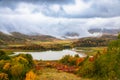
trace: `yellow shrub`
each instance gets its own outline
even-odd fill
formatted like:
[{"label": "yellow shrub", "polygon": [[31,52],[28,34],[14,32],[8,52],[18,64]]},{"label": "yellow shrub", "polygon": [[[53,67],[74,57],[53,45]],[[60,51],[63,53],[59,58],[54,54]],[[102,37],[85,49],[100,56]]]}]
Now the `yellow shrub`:
[{"label": "yellow shrub", "polygon": [[18,63],[14,65],[10,68],[10,72],[12,76],[16,77],[21,76],[22,73],[24,69],[23,65],[22,65]]},{"label": "yellow shrub", "polygon": [[15,60],[25,64],[29,64],[27,60],[28,59],[23,58],[25,57],[20,56],[18,57],[16,57]]},{"label": "yellow shrub", "polygon": [[30,72],[26,73],[26,77],[25,80],[36,80],[36,74],[32,71],[28,71]]},{"label": "yellow shrub", "polygon": [[3,70],[7,71],[7,69],[8,71],[10,67],[10,63],[6,63],[3,68]]}]

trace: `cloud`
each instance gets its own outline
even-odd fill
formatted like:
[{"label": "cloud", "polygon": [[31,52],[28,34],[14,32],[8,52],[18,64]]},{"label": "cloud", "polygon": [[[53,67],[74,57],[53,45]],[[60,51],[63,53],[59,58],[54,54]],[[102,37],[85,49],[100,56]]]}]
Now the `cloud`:
[{"label": "cloud", "polygon": [[28,12],[32,14],[33,13],[42,13],[44,15],[52,17],[57,17],[74,18],[88,18],[97,17],[101,17],[105,18],[104,17],[108,18],[111,17],[115,17],[120,16],[120,0],[98,0],[100,1],[94,0],[1,0],[0,3],[0,14],[3,13],[3,9],[4,10],[4,14],[9,14],[8,12],[9,10],[11,15],[11,10],[13,14],[14,13],[18,14],[26,11],[27,14]]},{"label": "cloud", "polygon": [[78,17],[79,19],[80,14],[85,13],[83,12],[91,6],[91,2],[89,3],[85,3],[84,1],[80,0],[76,0],[76,3],[73,5],[64,5],[63,8],[65,11],[67,16],[68,15],[71,17]]},{"label": "cloud", "polygon": [[0,0],[0,31],[7,32],[17,31],[20,32],[28,34],[33,33],[37,33],[55,36],[58,37],[65,36],[63,35],[67,32],[76,32],[80,34],[80,37],[88,36],[92,35],[87,31],[89,28],[120,28],[120,5],[120,0],[77,0]]},{"label": "cloud", "polygon": [[[85,11],[85,15],[89,15],[89,17],[95,17],[93,16],[98,17],[111,17],[120,16],[120,7],[119,3],[120,5],[120,0],[98,0],[100,1],[93,0],[92,3],[91,7],[89,8]],[[87,14],[88,13],[90,14]]]},{"label": "cloud", "polygon": [[48,5],[57,4],[63,5],[68,4],[74,4],[75,1],[73,0],[0,0],[0,6],[3,7],[9,7],[13,9],[20,3],[25,3],[29,4],[40,5],[44,4]]},{"label": "cloud", "polygon": [[41,14],[28,14],[24,15],[20,15],[22,16],[16,15],[6,15],[8,16],[4,15],[5,16],[1,15],[0,16],[0,30],[4,31],[5,32],[13,32],[15,31],[27,34],[39,33],[40,34],[50,35],[60,38],[66,34],[68,32],[74,32],[79,34],[80,36],[81,37],[92,36],[88,31],[88,29],[93,28],[110,28],[110,29],[115,28],[117,28],[115,29],[120,28],[119,24],[120,26],[119,20],[120,22],[120,17],[108,18],[95,18],[83,19],[79,19],[73,18],[75,19],[63,18],[57,18],[47,17]]},{"label": "cloud", "polygon": [[109,17],[113,17],[120,16],[120,7],[119,3],[120,5],[120,0],[98,0],[100,1],[94,0],[76,0],[76,3],[71,5],[64,5],[64,7],[63,7],[66,13],[67,13],[66,16],[70,18],[84,18],[99,17],[104,17],[102,18],[107,17],[105,18]]}]

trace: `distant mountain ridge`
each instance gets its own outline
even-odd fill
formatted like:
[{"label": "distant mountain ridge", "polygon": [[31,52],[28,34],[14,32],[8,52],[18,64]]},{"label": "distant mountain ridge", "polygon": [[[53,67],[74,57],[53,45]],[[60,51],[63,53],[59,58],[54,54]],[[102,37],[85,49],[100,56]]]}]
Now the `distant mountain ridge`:
[{"label": "distant mountain ridge", "polygon": [[65,36],[62,36],[63,38],[68,39],[72,39],[79,38],[80,34],[79,36],[79,33],[75,32],[67,32],[63,35]]},{"label": "distant mountain ridge", "polygon": [[[0,35],[0,43],[1,43],[7,40],[9,42],[14,42],[12,41],[18,42],[33,41],[51,41],[57,39],[77,39],[85,37],[93,37],[91,36],[96,37],[98,37],[104,35],[104,34],[109,35],[117,35],[120,31],[120,27],[119,29],[115,29],[114,27],[114,29],[100,28],[91,28],[85,31],[81,31],[81,29],[78,33],[78,31],[74,32],[76,31],[70,31],[60,32],[60,31],[56,33],[60,33],[61,34],[56,36],[51,34],[49,35],[42,34],[35,32],[37,33],[29,32],[31,33],[17,32],[13,31],[14,29],[14,27],[7,27],[7,31],[8,32],[4,31],[3,27],[0,28],[1,29],[0,32],[1,30]],[[51,33],[53,33],[52,31]]]},{"label": "distant mountain ridge", "polygon": [[102,28],[104,29],[100,28],[91,28],[93,29],[89,29],[88,32],[92,34],[95,33],[107,34],[114,35],[119,33],[120,32],[120,28],[118,29],[110,29]]},{"label": "distant mountain ridge", "polygon": [[7,43],[23,43],[27,41],[48,41],[59,40],[57,38],[47,35],[28,35],[17,32],[13,32],[9,34],[6,34],[2,32],[0,32],[0,44],[4,44],[4,42]]}]

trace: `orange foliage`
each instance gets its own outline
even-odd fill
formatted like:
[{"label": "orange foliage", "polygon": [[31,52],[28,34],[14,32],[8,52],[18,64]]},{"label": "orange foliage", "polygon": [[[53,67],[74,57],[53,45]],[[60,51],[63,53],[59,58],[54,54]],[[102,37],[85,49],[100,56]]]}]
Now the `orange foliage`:
[{"label": "orange foliage", "polygon": [[7,69],[8,71],[10,67],[10,63],[6,63],[3,68],[3,70],[7,71]]},{"label": "orange foliage", "polygon": [[94,56],[90,56],[89,59],[89,61],[93,62],[95,60]]},{"label": "orange foliage", "polygon": [[26,77],[25,80],[36,80],[36,74],[32,71],[28,71],[30,72],[26,73]]},{"label": "orange foliage", "polygon": [[78,65],[83,61],[84,61],[84,58],[78,58],[76,61],[77,66]]},{"label": "orange foliage", "polygon": [[4,73],[0,73],[0,80],[10,80],[8,78],[8,74]]}]

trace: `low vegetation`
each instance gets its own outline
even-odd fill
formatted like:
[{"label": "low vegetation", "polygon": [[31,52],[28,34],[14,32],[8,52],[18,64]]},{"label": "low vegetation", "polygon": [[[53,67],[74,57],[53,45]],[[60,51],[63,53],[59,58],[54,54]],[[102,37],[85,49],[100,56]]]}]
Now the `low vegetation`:
[{"label": "low vegetation", "polygon": [[91,56],[96,55],[99,51],[99,53],[103,53],[107,51],[107,47],[76,47],[75,49],[77,50],[74,50],[80,53],[84,53],[89,56]]},{"label": "low vegetation", "polygon": [[40,51],[53,50],[58,50],[69,49],[73,48],[69,45],[61,44],[52,44],[48,45],[44,44],[46,45],[38,44],[33,44],[31,45],[16,46],[12,46],[8,48],[10,49],[17,50],[33,50]]},{"label": "low vegetation", "polygon": [[65,55],[61,60],[60,58],[60,63],[70,66],[79,66],[82,61],[84,61],[85,58],[80,58],[79,55],[72,56],[70,55]]},{"label": "low vegetation", "polygon": [[[120,78],[120,69],[119,71],[120,63],[120,36],[119,34],[118,39],[115,40],[115,37],[112,41],[111,37],[106,39],[106,38],[103,37],[103,39],[99,38],[86,38],[76,41],[72,43],[71,41],[58,41],[54,43],[52,42],[39,42],[33,41],[32,43],[28,43],[20,45],[7,45],[2,43],[5,41],[1,40],[0,41],[0,47],[2,47],[2,49],[0,51],[0,80],[56,80],[54,79],[61,80],[105,80],[119,80]],[[19,50],[29,50],[38,51],[55,50],[70,49],[74,47],[77,47],[75,48],[77,52],[82,52],[87,54],[89,56],[85,57],[82,57],[82,58],[77,55],[73,56],[69,55],[64,56],[63,58],[58,61],[37,61],[33,60],[32,56],[28,54],[21,54],[14,56],[10,56],[8,55],[13,54],[12,51]],[[98,46],[100,47],[95,47]],[[110,44],[109,42],[110,40]],[[108,44],[108,48],[107,46]]]},{"label": "low vegetation", "polygon": [[[35,80],[35,74],[33,70],[34,65],[33,60],[31,55],[27,54],[22,54],[14,56],[8,56],[4,51],[0,51],[0,80],[25,80],[23,79],[28,80]],[[30,75],[32,78],[32,79],[29,77]]]},{"label": "low vegetation", "polygon": [[[107,51],[103,51],[102,53],[99,52],[95,55],[91,57],[88,57],[84,58],[84,60],[83,61],[79,63],[78,68],[75,73],[81,77],[88,78],[95,80],[119,80],[120,78],[120,72],[119,68],[120,64],[120,35],[119,35],[117,40],[111,41],[109,44]],[[76,57],[72,57],[72,56],[67,55],[61,59],[60,62],[67,65],[71,65],[72,63],[72,66],[76,66],[76,61],[77,61]]]},{"label": "low vegetation", "polygon": [[51,68],[53,69],[49,68],[44,68],[46,69],[43,69],[39,71],[40,75],[39,80],[90,80],[88,79],[82,79],[79,77],[78,77],[75,75],[71,73],[67,73],[62,71],[58,71],[58,70]]}]

